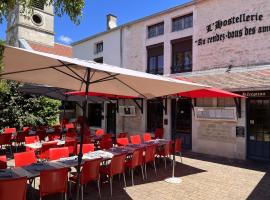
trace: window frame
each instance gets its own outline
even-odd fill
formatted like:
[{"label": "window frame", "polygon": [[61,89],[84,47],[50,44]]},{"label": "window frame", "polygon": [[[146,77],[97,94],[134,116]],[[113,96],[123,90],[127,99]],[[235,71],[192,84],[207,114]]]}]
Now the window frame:
[{"label": "window frame", "polygon": [[[104,50],[104,45],[103,41],[102,41],[95,43],[95,51],[94,49],[95,54],[98,54],[103,52]],[[99,50],[98,45],[101,45],[102,49],[101,47],[101,50]]]},{"label": "window frame", "polygon": [[[161,22],[148,26],[147,27],[147,37],[148,39],[156,37],[163,35],[164,35],[165,31],[164,26],[165,25],[164,22],[165,21]],[[150,34],[150,30],[151,28],[155,28],[155,34],[151,35]],[[162,24],[162,31],[160,32],[159,33],[160,29],[159,31],[159,26],[161,26]]]},{"label": "window frame", "polygon": [[[181,31],[186,29],[194,27],[193,26],[193,13],[189,13],[191,14],[188,14],[181,16],[173,18],[172,19],[171,23],[172,25],[172,30],[170,31],[175,32]],[[176,26],[174,25],[175,21],[177,21],[178,20],[182,20],[181,23],[182,23],[182,27],[181,29],[179,28],[175,28]],[[186,26],[186,19],[190,18],[190,17],[192,18],[191,23],[191,25],[190,26]]]}]

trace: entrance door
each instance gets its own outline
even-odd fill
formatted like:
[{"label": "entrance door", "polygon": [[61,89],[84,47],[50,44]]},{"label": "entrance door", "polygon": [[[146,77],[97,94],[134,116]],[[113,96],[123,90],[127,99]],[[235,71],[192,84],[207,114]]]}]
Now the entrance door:
[{"label": "entrance door", "polygon": [[116,104],[114,103],[111,103],[107,104],[107,121],[106,119],[107,123],[106,125],[107,129],[107,133],[111,133],[116,134]]},{"label": "entrance door", "polygon": [[147,103],[147,131],[150,132],[154,132],[156,128],[163,128],[163,111],[162,100],[148,100]]},{"label": "entrance door", "polygon": [[[178,112],[175,120],[176,104],[176,100],[172,100],[172,113],[171,111],[172,117],[172,130],[173,130],[172,134],[175,133],[176,133],[176,138],[181,138],[182,140],[182,144],[184,149],[191,149],[192,147],[192,104],[190,99],[184,99],[184,98],[178,100]],[[175,127],[175,122],[176,120],[176,125]],[[176,131],[175,130],[176,127]]]},{"label": "entrance door", "polygon": [[88,117],[89,125],[92,126],[97,127],[101,127],[102,115],[102,104],[98,103],[90,103],[92,104],[88,104]]},{"label": "entrance door", "polygon": [[247,144],[248,158],[254,159],[265,160],[270,161],[270,99],[261,98],[259,99],[255,98],[257,99],[248,99],[247,102],[247,137]]}]

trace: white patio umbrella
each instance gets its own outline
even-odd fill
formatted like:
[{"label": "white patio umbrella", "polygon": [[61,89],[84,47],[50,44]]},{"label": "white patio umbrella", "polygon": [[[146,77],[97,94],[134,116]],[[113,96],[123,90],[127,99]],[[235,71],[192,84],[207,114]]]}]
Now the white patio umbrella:
[{"label": "white patio umbrella", "polygon": [[[64,88],[77,91],[82,91],[88,93],[88,91],[95,92],[136,97],[141,98],[151,98],[200,89],[207,88],[207,86],[189,82],[182,80],[178,80],[161,76],[154,75],[105,64],[101,64],[90,61],[81,60],[73,58],[69,58],[35,51],[6,46],[4,50],[4,56],[3,61],[4,65],[4,69],[0,76],[1,79],[13,80],[26,83],[30,83],[48,85],[53,87]],[[79,180],[80,167],[82,159],[82,144],[78,158],[78,164],[77,171]],[[85,119],[85,110],[88,96],[86,95],[83,107],[83,116]],[[81,145],[83,142],[83,134],[81,134]]]}]

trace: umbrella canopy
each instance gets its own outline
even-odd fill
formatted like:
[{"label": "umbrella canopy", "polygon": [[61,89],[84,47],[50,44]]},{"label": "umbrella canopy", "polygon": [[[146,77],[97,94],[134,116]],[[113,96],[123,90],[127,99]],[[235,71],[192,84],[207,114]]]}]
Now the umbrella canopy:
[{"label": "umbrella canopy", "polygon": [[4,50],[4,59],[3,57],[4,69],[0,76],[0,78],[5,79],[13,80],[21,82],[48,85],[55,87],[64,88],[76,91],[86,91],[87,83],[91,84],[90,85],[89,91],[93,92],[129,96],[143,98],[151,98],[173,94],[193,90],[206,88],[207,86],[202,85],[181,80],[177,80],[170,78],[145,73],[113,66],[105,64],[101,64],[90,61],[86,61],[77,59],[64,57],[50,54],[6,46]]},{"label": "umbrella canopy", "polygon": [[[219,89],[215,88],[204,88],[206,89],[192,90],[194,91],[181,92],[176,95],[178,95],[182,97],[197,98],[245,98],[244,96],[234,93]],[[180,77],[175,78],[178,80],[182,80],[187,81],[193,83],[195,83],[194,82],[186,78]]]},{"label": "umbrella canopy", "polygon": [[[19,88],[19,91],[23,93],[30,94],[32,94],[42,96],[46,96],[50,98],[64,101],[79,102],[81,102],[85,100],[86,99],[82,96],[84,95],[78,96],[76,96],[69,94],[70,90],[42,85],[24,84],[23,86]],[[100,103],[105,101],[108,100],[105,96],[90,96],[88,99],[89,102]]]},{"label": "umbrella canopy", "polygon": [[[108,94],[102,93],[92,92],[88,92],[87,95],[90,97],[98,97],[109,98],[124,99],[132,99],[137,97],[135,97],[120,95]],[[87,93],[83,92],[76,91],[74,92],[67,92],[66,94],[70,96],[76,97],[77,96],[85,96],[86,94]]]}]

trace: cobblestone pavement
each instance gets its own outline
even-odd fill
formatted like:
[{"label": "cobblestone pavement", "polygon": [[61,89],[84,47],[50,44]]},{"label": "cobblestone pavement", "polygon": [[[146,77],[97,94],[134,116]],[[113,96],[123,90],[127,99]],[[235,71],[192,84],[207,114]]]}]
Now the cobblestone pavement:
[{"label": "cobblestone pavement", "polygon": [[[167,183],[163,180],[171,175],[172,168],[169,161],[165,171],[163,159],[157,166],[157,176],[151,166],[148,167],[148,177],[147,181],[143,181],[139,169],[134,178],[135,185],[131,186],[131,178],[126,172],[127,188],[123,190],[123,179],[116,176],[113,183],[113,197],[110,197],[109,183],[104,178],[101,187],[101,191],[102,199],[108,199],[127,200],[131,199],[140,200],[160,199],[165,200],[224,200],[238,200],[242,199],[255,200],[270,200],[270,168],[268,164],[252,161],[247,161],[231,160],[223,158],[189,152],[185,152],[182,164],[178,156],[175,175],[182,178],[182,183],[176,185]],[[98,199],[97,189],[94,183],[88,185],[85,189],[84,200]],[[28,199],[39,199],[38,190],[32,190],[28,193]],[[46,198],[52,200],[61,199],[60,196]],[[33,197],[30,198],[29,194]]]}]

